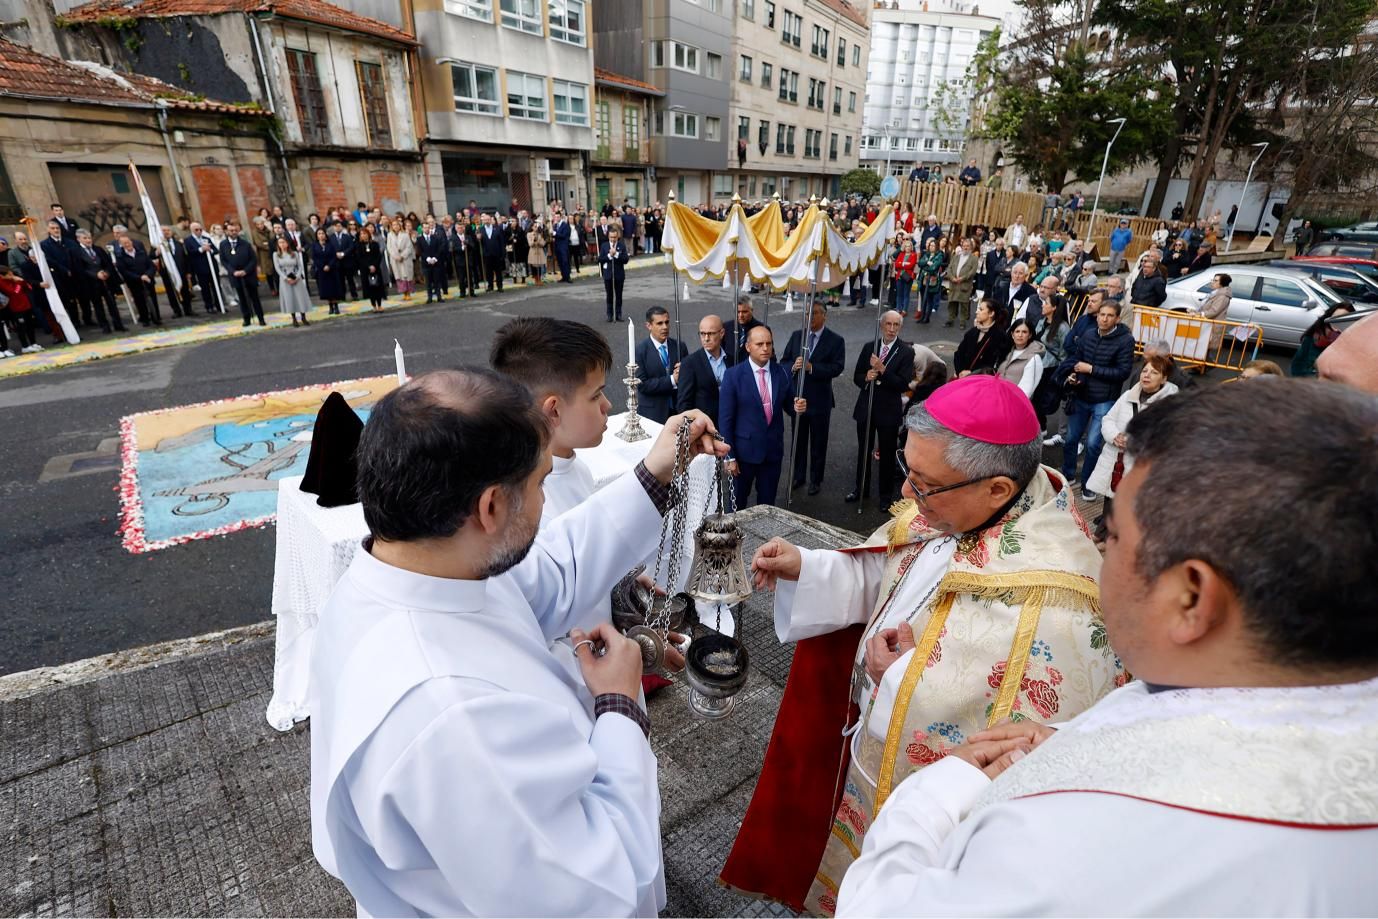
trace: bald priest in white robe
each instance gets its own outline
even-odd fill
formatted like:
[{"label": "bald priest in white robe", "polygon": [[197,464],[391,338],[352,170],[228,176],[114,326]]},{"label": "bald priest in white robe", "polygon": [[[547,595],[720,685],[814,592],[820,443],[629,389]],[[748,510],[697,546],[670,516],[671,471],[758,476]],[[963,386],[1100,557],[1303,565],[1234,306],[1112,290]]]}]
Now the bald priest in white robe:
[{"label": "bald priest in white robe", "polygon": [[1128,427],[1128,450],[1137,460],[1118,489],[1109,518],[1100,593],[1108,636],[1137,679],[1055,731],[1029,722],[983,731],[935,765],[897,786],[840,886],[838,915],[1187,915],[1370,916],[1378,914],[1378,585],[1373,573],[1378,551],[1378,399],[1334,384],[1286,379],[1266,386],[1218,387],[1147,408]]},{"label": "bald priest in white robe", "polygon": [[599,604],[636,554],[658,535],[679,425],[690,424],[693,450],[726,450],[704,436],[712,427],[700,412],[672,418],[641,465],[541,531],[542,480],[551,468],[547,426],[523,386],[490,370],[427,373],[386,396],[375,406],[358,447],[359,493],[371,535],[321,612],[312,664],[312,833],[316,858],[352,893],[361,916],[472,915],[655,915],[664,903],[656,761],[648,745],[649,722],[640,701],[640,649],[598,618]]}]

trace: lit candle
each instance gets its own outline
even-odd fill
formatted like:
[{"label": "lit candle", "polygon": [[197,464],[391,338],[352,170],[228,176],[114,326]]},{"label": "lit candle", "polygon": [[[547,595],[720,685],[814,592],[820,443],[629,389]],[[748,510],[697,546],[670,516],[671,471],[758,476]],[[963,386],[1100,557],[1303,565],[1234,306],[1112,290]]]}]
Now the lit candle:
[{"label": "lit candle", "polygon": [[636,363],[635,356],[635,338],[634,325],[632,320],[628,318],[627,322],[628,344],[628,363],[632,364]]},{"label": "lit candle", "polygon": [[405,384],[407,380],[403,350],[402,349],[399,342],[395,339],[395,352],[396,372],[398,385],[401,386]]}]

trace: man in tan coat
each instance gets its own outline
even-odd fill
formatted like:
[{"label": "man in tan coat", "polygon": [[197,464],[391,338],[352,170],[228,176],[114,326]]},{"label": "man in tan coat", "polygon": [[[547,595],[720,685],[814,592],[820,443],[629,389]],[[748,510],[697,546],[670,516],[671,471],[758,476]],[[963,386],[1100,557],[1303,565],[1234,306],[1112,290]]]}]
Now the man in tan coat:
[{"label": "man in tan coat", "polygon": [[953,254],[946,273],[946,278],[949,283],[948,314],[947,327],[960,319],[960,327],[964,329],[970,317],[975,275],[977,272],[980,260],[974,251],[974,242],[969,238],[962,238],[959,249]]}]

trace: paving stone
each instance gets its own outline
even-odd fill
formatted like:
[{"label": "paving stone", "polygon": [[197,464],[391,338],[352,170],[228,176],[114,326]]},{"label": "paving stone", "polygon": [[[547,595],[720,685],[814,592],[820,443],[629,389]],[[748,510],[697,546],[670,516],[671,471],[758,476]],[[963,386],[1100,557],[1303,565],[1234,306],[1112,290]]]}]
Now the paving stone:
[{"label": "paving stone", "polygon": [[163,728],[102,749],[94,755],[97,771],[100,803],[107,804],[128,800],[133,801],[146,794],[150,787],[177,780],[188,774],[213,775],[216,765],[214,753],[207,742],[205,730],[200,720],[193,719],[178,722]]},{"label": "paving stone", "polygon": [[94,684],[76,685],[0,704],[0,783],[87,754],[94,749],[87,712],[89,699],[95,695]]},{"label": "paving stone", "polygon": [[0,833],[8,843],[14,843],[24,836],[94,811],[97,805],[97,786],[94,756],[89,755],[0,784]]},{"label": "paving stone", "polygon": [[106,869],[102,846],[102,827],[99,814],[93,809],[75,818],[7,838],[0,848],[0,916],[113,916],[105,885]]},{"label": "paving stone", "polygon": [[199,712],[186,672],[191,665],[184,662],[178,665],[159,665],[122,673],[118,677],[96,681],[94,694],[89,699],[92,739],[97,748],[113,745],[180,721],[195,717]]},{"label": "paving stone", "polygon": [[[224,661],[232,660],[234,665],[216,665],[214,661],[205,661],[188,669],[187,678],[192,687],[195,699],[201,711],[209,712],[229,704],[242,701],[245,697],[257,692],[271,693],[273,683],[274,641],[270,639],[257,639],[241,643],[227,656],[218,659]],[[268,727],[261,710],[259,719]],[[262,706],[266,710],[267,702],[266,698]]]}]

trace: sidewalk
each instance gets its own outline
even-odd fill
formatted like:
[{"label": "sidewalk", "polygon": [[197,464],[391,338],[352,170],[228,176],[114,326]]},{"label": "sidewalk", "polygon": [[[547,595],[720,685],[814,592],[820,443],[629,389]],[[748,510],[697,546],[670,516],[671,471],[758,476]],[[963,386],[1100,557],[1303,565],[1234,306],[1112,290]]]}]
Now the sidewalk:
[{"label": "sidewalk", "polygon": [[[291,317],[277,312],[277,302],[264,285],[260,287],[267,326],[252,325],[245,327],[237,310],[229,310],[219,321],[212,315],[208,320],[199,315],[194,325],[176,325],[184,320],[164,317],[165,328],[138,331],[116,337],[81,330],[84,339],[77,345],[45,345],[45,351],[0,360],[0,380],[107,358],[120,357],[160,349],[257,334],[291,327]],[[327,316],[328,308],[322,304],[312,309],[308,317],[313,323],[336,321],[345,317],[372,314],[371,306],[365,301],[340,304],[341,316]],[[510,285],[501,293],[481,293],[476,300],[447,299],[446,305],[496,302],[522,291],[554,289],[549,283],[543,287]],[[423,284],[422,290],[406,303],[399,294],[391,296],[384,303],[388,311],[426,305]],[[640,255],[628,264],[627,270],[638,270],[665,265],[662,255]],[[597,279],[596,264],[592,272],[587,265],[578,280]],[[127,327],[138,329],[137,323],[131,327],[126,307],[121,302],[120,307]],[[170,310],[164,301],[163,308],[170,315]]]},{"label": "sidewalk", "polygon": [[[310,722],[283,734],[270,729],[263,715],[272,689],[273,623],[268,623],[0,678],[0,889],[0,915],[354,916],[353,904],[343,886],[320,870],[312,854],[309,819]],[[781,907],[742,898],[715,883],[751,795],[792,659],[792,646],[781,646],[773,632],[770,594],[758,593],[748,600],[741,628],[754,668],[732,716],[715,723],[698,721],[688,712],[683,682],[664,690],[651,700],[652,742],[660,763],[663,844],[668,898],[665,916],[791,915]],[[775,534],[814,547],[846,545],[856,536],[775,508],[753,508],[739,515],[749,553]]]}]

